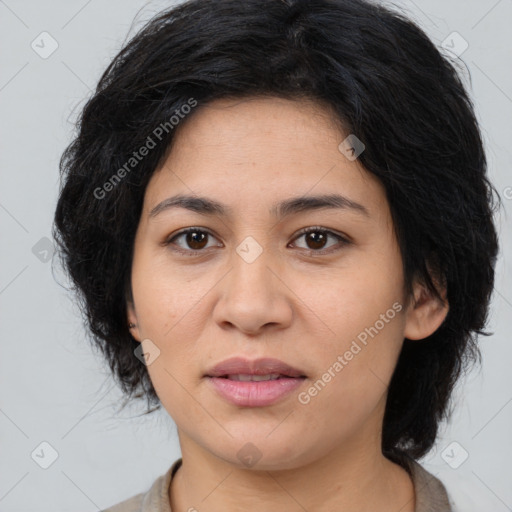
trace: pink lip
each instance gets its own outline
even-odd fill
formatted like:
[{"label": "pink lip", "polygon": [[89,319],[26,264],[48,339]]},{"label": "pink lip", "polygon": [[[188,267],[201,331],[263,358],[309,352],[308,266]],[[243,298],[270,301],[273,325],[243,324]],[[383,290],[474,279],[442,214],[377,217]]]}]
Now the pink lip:
[{"label": "pink lip", "polygon": [[302,377],[287,377],[274,380],[253,382],[249,381],[236,381],[221,377],[208,377],[208,381],[212,384],[216,391],[224,398],[235,405],[247,407],[259,407],[271,405],[290,393],[300,386],[306,378]]},{"label": "pink lip", "polygon": [[277,359],[271,358],[262,358],[254,360],[250,360],[240,357],[234,357],[223,361],[215,366],[207,372],[206,376],[213,377],[219,377],[236,374],[264,375],[274,373],[279,373],[285,376],[292,377],[304,377],[303,372]]},{"label": "pink lip", "polygon": [[[251,361],[243,358],[230,358],[218,364],[205,375],[214,388],[224,399],[238,406],[254,407],[271,405],[290,393],[300,386],[305,379],[305,375],[299,370],[279,360],[270,358],[264,358]],[[276,374],[282,374],[280,379],[266,381],[239,381],[231,380],[225,377],[237,374],[259,375]]]}]

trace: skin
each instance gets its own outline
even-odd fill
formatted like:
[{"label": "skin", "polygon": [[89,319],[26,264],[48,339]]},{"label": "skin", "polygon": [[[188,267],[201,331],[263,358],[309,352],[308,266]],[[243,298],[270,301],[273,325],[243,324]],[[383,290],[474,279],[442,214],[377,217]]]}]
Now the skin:
[{"label": "skin", "polygon": [[[443,321],[449,308],[428,295],[422,284],[414,283],[414,297],[405,296],[402,262],[383,185],[356,160],[349,160],[337,147],[348,136],[340,131],[326,108],[317,103],[270,98],[251,98],[243,100],[222,99],[196,108],[179,127],[171,150],[148,184],[135,241],[132,274],[133,303],[128,302],[128,321],[137,324],[131,331],[137,341],[149,339],[160,352],[147,369],[162,404],[177,425],[183,463],[172,482],[168,495],[173,512],[196,510],[201,512],[278,510],[319,512],[337,510],[414,512],[415,502],[412,482],[404,470],[381,455],[381,432],[387,388],[405,337],[417,341],[433,333]],[[308,376],[299,390],[270,406],[249,408],[232,405],[217,394],[203,376],[214,365],[232,356],[275,357],[299,369]],[[366,327],[370,327],[397,302],[403,307],[307,405],[299,402],[298,395],[318,380]],[[291,197],[339,193],[366,207],[368,216],[351,209],[321,209],[305,211],[279,219],[268,212],[275,203]],[[148,212],[163,200],[179,193],[210,197],[232,209],[232,216],[205,215],[182,208],[169,209],[151,218]],[[255,239],[263,251],[251,264],[240,257],[235,248],[248,236]],[[351,243],[343,244],[331,234],[325,242],[297,233],[303,228],[317,226],[346,237]],[[247,442],[256,446],[262,458],[252,467],[246,467],[236,454]],[[164,242],[186,227],[198,227],[210,234],[202,243],[183,235],[167,246]],[[193,256],[177,253],[180,248]]]}]

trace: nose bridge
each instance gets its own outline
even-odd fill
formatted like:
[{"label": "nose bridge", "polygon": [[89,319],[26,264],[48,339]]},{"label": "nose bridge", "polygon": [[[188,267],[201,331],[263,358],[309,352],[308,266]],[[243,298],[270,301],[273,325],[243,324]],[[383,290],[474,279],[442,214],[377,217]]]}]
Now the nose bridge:
[{"label": "nose bridge", "polygon": [[277,260],[271,256],[270,249],[265,248],[252,237],[246,237],[235,249],[231,261],[231,270],[223,283],[223,288],[219,302],[216,306],[215,318],[218,323],[230,323],[245,332],[255,332],[268,323],[286,325],[291,320],[291,309],[279,279],[275,277],[271,268],[276,267]]},{"label": "nose bridge", "polygon": [[250,297],[257,300],[262,298],[262,293],[266,296],[272,292],[271,273],[268,267],[271,263],[271,259],[270,249],[266,248],[261,244],[252,236],[247,236],[235,249],[235,254],[232,255],[232,259],[233,269],[231,273],[230,286],[232,293],[239,294]]}]

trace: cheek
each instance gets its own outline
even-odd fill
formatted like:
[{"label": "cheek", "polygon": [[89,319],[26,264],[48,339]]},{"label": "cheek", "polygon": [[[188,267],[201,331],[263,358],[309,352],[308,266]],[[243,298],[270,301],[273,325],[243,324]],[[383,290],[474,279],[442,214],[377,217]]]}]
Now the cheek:
[{"label": "cheek", "polygon": [[162,340],[172,339],[175,333],[181,329],[186,324],[188,329],[192,329],[198,317],[193,311],[201,307],[201,301],[212,285],[208,276],[198,280],[188,278],[185,272],[171,266],[160,254],[158,258],[151,255],[143,255],[134,263],[132,277],[133,291],[136,303],[137,314],[145,331],[143,334],[147,337]]},{"label": "cheek", "polygon": [[141,337],[152,341],[157,348],[158,355],[147,369],[156,392],[165,408],[173,415],[178,414],[181,406],[188,410],[188,402],[183,402],[191,398],[183,390],[190,388],[190,382],[198,376],[199,369],[196,364],[199,359],[200,352],[197,343],[203,329],[200,311],[205,290],[195,285],[191,285],[181,276],[158,262],[145,265],[141,257],[134,265],[132,275],[132,284]]},{"label": "cheek", "polygon": [[[332,439],[332,435],[342,440],[357,435],[359,430],[366,424],[379,429],[381,407],[383,408],[388,385],[393,372],[401,345],[401,336],[403,321],[398,314],[376,334],[374,330],[361,331],[368,335],[364,344],[356,337],[340,338],[337,343],[332,344],[329,351],[325,351],[317,367],[318,371],[301,396],[299,413],[303,421],[304,429],[312,435],[323,433],[323,438]],[[353,332],[358,329],[354,325]]]},{"label": "cheek", "polygon": [[[364,339],[365,329],[370,328],[377,322],[377,329],[389,331],[391,322],[397,315],[400,306],[393,308],[393,304],[403,302],[402,289],[402,282],[401,260],[394,257],[393,251],[383,255],[370,250],[365,253],[354,253],[354,257],[345,259],[343,267],[296,277],[294,281],[293,291],[307,307],[308,314],[317,327],[316,332],[311,335],[318,337],[321,332],[324,340],[336,344],[336,349],[343,349],[344,344],[355,338],[361,333]],[[381,314],[385,317],[386,323],[382,325]]]},{"label": "cheek", "polygon": [[317,401],[315,406],[332,408],[340,414],[351,414],[355,411],[372,410],[385,392],[396,363],[402,345],[405,323],[402,286],[401,260],[389,257],[380,257],[373,260],[360,258],[358,264],[350,265],[338,272],[336,278],[325,279],[308,293],[306,285],[296,293],[308,294],[306,301],[309,307],[318,317],[317,325],[325,335],[319,339],[319,330],[315,335],[318,340],[313,349],[316,364],[318,384],[312,392],[316,397],[311,402]]}]

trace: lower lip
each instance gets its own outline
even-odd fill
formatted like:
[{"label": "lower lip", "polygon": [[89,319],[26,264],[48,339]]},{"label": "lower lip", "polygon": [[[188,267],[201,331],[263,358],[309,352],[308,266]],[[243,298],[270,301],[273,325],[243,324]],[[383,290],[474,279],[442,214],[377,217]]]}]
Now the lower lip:
[{"label": "lower lip", "polygon": [[208,379],[219,394],[228,401],[238,406],[253,407],[269,406],[295,390],[302,384],[305,378],[282,378],[274,380],[262,381],[237,381],[219,377],[208,377]]}]

